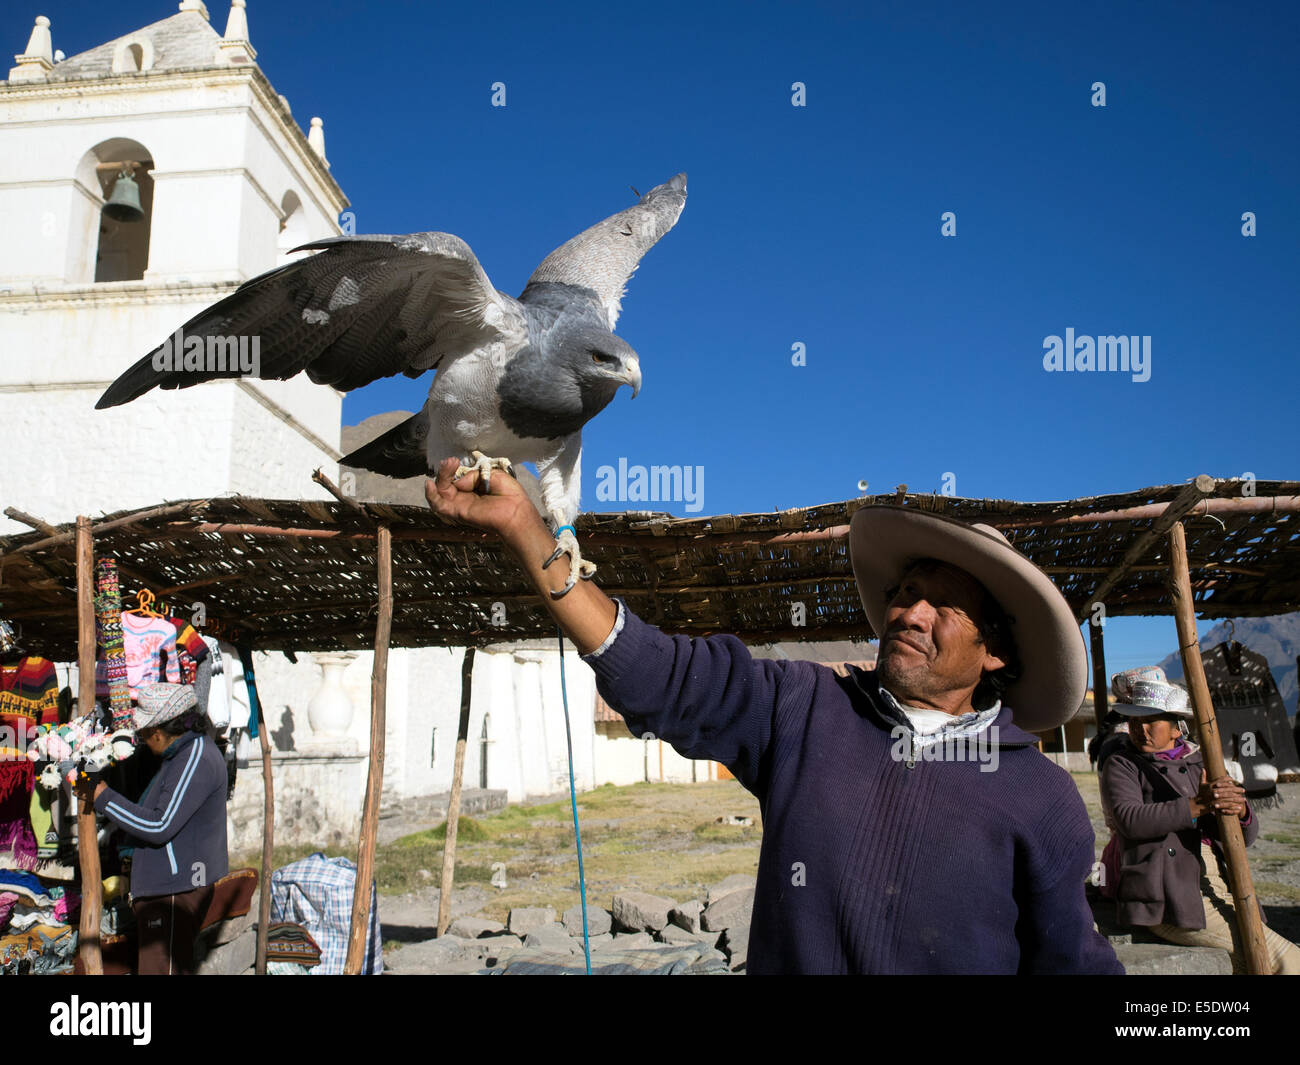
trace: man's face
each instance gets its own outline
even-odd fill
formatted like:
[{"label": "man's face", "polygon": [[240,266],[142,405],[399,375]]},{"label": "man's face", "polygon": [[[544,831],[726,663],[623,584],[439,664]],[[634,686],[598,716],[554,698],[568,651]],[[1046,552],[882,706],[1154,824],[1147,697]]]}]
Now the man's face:
[{"label": "man's face", "polygon": [[985,671],[996,671],[1007,663],[981,641],[979,626],[986,620],[981,616],[982,586],[965,571],[943,563],[920,563],[907,570],[886,609],[885,628],[876,667],[881,684],[904,704],[939,709],[954,715],[971,711],[970,698]]}]

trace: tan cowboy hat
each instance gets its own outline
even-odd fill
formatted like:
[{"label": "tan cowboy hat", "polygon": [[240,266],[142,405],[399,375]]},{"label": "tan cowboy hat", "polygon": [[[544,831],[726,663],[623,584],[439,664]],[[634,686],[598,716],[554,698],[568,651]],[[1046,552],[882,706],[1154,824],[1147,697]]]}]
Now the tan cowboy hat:
[{"label": "tan cowboy hat", "polygon": [[1079,624],[1060,592],[1047,576],[991,526],[966,523],[909,507],[879,505],[861,508],[853,516],[850,528],[850,556],[860,595],[869,623],[879,637],[886,629],[887,590],[896,584],[909,563],[927,557],[958,567],[977,579],[1012,619],[1011,630],[1022,666],[1022,678],[1009,686],[1003,699],[1018,726],[1027,731],[1044,732],[1068,722],[1083,704],[1088,685],[1089,661]]}]

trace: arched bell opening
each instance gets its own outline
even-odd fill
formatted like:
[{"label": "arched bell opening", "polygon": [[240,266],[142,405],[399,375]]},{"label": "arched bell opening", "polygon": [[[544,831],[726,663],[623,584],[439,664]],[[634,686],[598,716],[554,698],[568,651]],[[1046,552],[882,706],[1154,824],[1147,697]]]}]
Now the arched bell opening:
[{"label": "arched bell opening", "polygon": [[277,241],[277,265],[282,265],[292,259],[299,258],[308,253],[301,253],[296,256],[289,254],[296,248],[311,239],[304,210],[299,196],[292,190],[288,190],[283,195],[280,206],[281,213],[279,234]]},{"label": "arched bell opening", "polygon": [[83,160],[82,169],[93,175],[89,185],[97,189],[102,200],[96,230],[97,247],[94,262],[94,279],[95,283],[142,279],[148,266],[154,189],[154,181],[151,172],[155,165],[150,151],[138,142],[123,138],[112,138],[94,147]]}]

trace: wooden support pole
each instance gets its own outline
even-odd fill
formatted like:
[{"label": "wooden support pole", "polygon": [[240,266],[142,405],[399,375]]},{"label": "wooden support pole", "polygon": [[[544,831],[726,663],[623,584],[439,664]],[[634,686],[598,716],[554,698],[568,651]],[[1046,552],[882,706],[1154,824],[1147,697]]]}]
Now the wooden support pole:
[{"label": "wooden support pole", "polygon": [[1108,697],[1109,681],[1106,670],[1104,652],[1104,626],[1089,621],[1090,647],[1093,671],[1094,713],[1099,736],[1102,731],[1104,719],[1108,711]]},{"label": "wooden support pole", "polygon": [[455,853],[472,694],[472,675],[476,649],[472,645],[466,649],[461,672],[461,702],[451,791],[448,807],[442,869],[441,873],[437,937],[444,935],[451,921],[451,903],[454,881]]},{"label": "wooden support pole", "polygon": [[[1182,664],[1196,718],[1207,778],[1211,783],[1225,776],[1226,770],[1218,727],[1205,675],[1196,630],[1195,611],[1188,570],[1185,531],[1180,521],[1169,531],[1171,587]],[[1220,840],[1224,849],[1242,947],[1250,974],[1269,974],[1271,969],[1240,823],[1236,816],[1219,816]]]},{"label": "wooden support pole", "polygon": [[[103,975],[100,929],[102,913],[102,880],[94,806],[78,799],[78,850],[81,879],[81,904],[79,930],[79,954],[86,975]],[[79,694],[78,713],[83,716],[92,712],[95,705],[95,667],[97,646],[93,597],[93,543],[89,517],[77,516],[76,529]]]},{"label": "wooden support pole", "polygon": [[266,975],[267,949],[272,897],[271,878],[273,870],[274,818],[274,795],[272,765],[269,739],[262,707],[262,700],[257,698],[257,717],[262,760],[264,791],[264,822],[261,864],[262,873],[259,888],[259,909],[256,942],[255,975]]},{"label": "wooden support pole", "polygon": [[374,875],[374,863],[385,751],[385,722],[387,663],[393,611],[391,529],[387,523],[381,523],[377,531],[378,606],[372,676],[372,696],[369,765],[363,810],[350,933],[344,971],[349,975],[360,974],[365,958],[371,913],[371,886]]}]

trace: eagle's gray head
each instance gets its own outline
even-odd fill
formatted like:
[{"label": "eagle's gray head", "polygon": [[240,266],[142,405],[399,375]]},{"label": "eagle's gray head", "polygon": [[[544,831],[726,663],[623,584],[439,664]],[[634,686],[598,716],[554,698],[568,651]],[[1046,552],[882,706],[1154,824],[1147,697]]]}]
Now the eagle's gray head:
[{"label": "eagle's gray head", "polygon": [[550,339],[552,350],[558,351],[561,371],[568,373],[583,395],[584,405],[602,407],[612,400],[620,385],[631,386],[634,398],[639,392],[642,381],[638,355],[629,344],[600,326],[589,322],[578,320],[560,325]]}]

